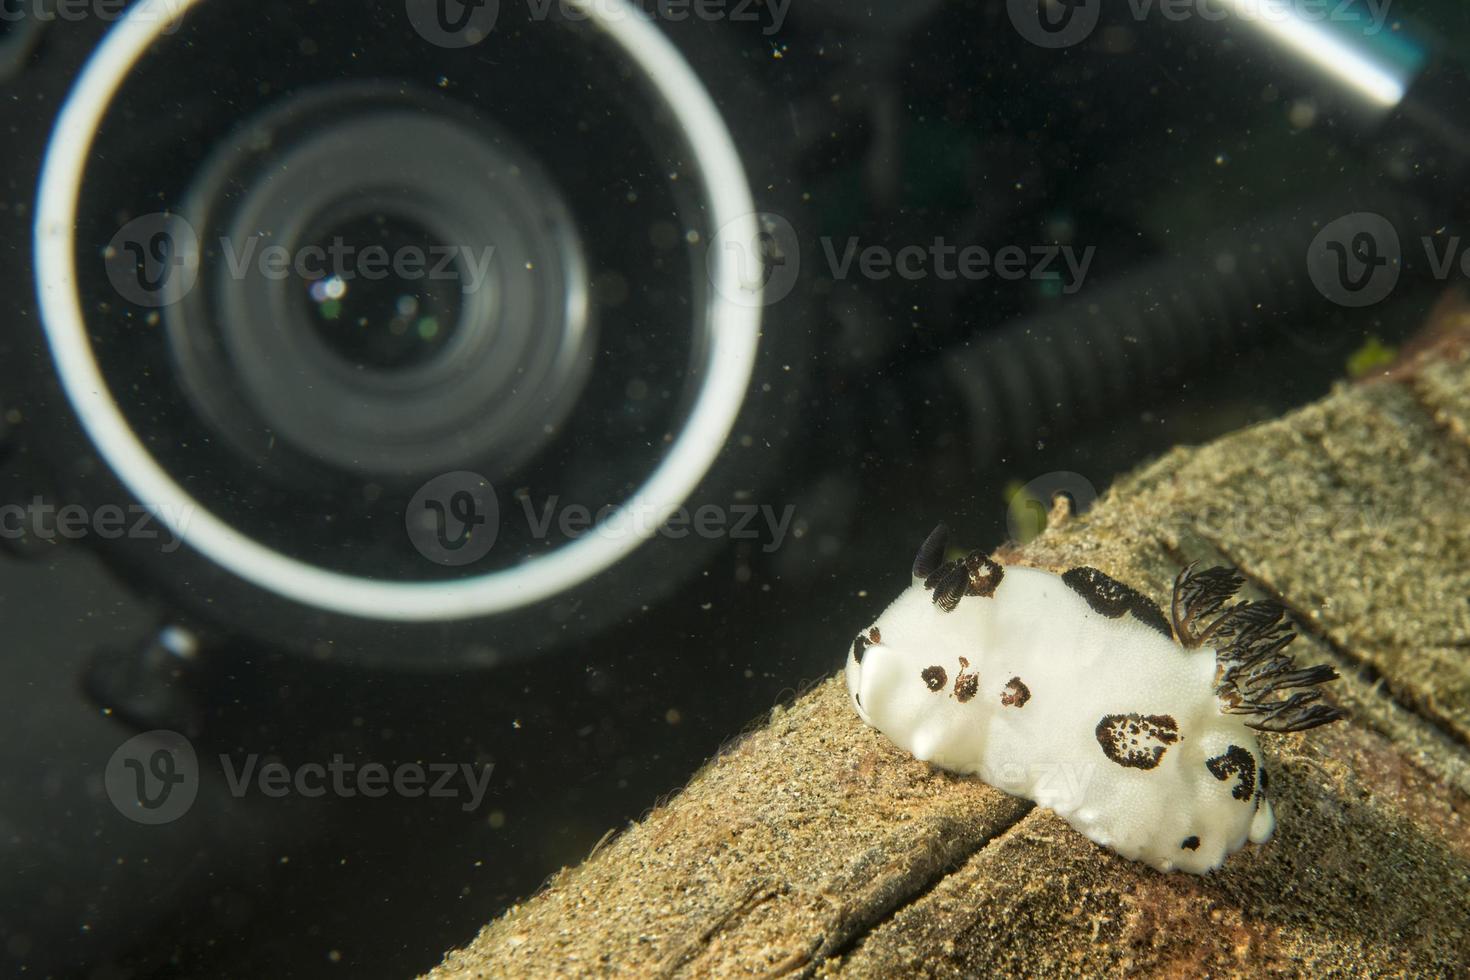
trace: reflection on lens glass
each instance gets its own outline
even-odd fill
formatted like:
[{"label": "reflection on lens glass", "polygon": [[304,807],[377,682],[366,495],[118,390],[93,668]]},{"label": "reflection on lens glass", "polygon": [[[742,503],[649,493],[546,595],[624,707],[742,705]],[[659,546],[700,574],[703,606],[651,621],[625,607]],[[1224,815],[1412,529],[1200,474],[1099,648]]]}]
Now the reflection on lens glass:
[{"label": "reflection on lens glass", "polygon": [[312,327],[327,346],[355,366],[385,370],[401,370],[428,362],[443,349],[460,322],[463,298],[459,252],[410,220],[379,213],[340,223],[317,241],[298,269],[305,275],[305,297]]}]

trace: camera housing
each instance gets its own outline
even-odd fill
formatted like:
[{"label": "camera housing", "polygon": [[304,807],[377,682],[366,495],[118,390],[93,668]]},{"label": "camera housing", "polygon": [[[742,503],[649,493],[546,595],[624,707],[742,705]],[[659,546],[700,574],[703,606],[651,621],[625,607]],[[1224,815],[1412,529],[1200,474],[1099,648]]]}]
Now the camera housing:
[{"label": "camera housing", "polygon": [[[758,498],[794,447],[790,420],[802,394],[811,336],[793,258],[800,253],[789,185],[794,169],[771,141],[747,139],[764,121],[762,84],[727,36],[700,22],[656,26],[626,4],[465,5],[461,22],[424,3],[347,11],[344,5],[260,4],[248,43],[238,43],[238,8],[227,3],[134,4],[84,62],[81,28],[50,29],[44,63],[76,72],[54,114],[11,115],[36,169],[36,213],[21,237],[21,208],[8,212],[13,240],[33,240],[34,284],[8,270],[7,407],[19,421],[11,436],[57,501],[146,511],[158,533],[98,541],[109,560],[200,630],[321,658],[412,669],[487,664],[547,649],[649,608],[711,557],[720,539],[659,533],[670,514]],[[690,63],[751,80],[717,106]],[[420,538],[419,531],[480,535],[473,562]],[[571,506],[600,517],[590,529],[545,519]]]}]

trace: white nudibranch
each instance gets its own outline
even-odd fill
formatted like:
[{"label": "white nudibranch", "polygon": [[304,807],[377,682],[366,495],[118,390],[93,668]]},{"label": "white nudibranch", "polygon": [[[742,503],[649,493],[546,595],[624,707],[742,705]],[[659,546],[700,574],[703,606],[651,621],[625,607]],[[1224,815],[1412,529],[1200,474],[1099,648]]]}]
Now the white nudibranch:
[{"label": "white nudibranch", "polygon": [[1338,676],[1327,664],[1299,669],[1284,651],[1295,635],[1280,605],[1271,601],[1231,602],[1244,579],[1232,568],[1186,569],[1176,579],[1170,618],[1151,600],[1091,567],[1076,567],[1061,575],[1018,565],[1003,566],[978,551],[945,563],[946,528],[942,525],[923,543],[913,566],[914,581],[850,647],[845,674],[852,701],[863,720],[919,759],[954,772],[977,775],[991,785],[1050,808],[1095,842],[1163,871],[1209,872],[1249,841],[1264,844],[1275,828],[1262,754],[1253,731],[1302,731],[1342,717],[1315,686]]}]

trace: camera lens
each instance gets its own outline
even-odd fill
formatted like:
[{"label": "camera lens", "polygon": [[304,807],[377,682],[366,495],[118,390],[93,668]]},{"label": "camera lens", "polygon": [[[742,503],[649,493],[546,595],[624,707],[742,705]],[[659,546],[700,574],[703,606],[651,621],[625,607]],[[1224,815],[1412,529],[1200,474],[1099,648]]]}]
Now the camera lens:
[{"label": "camera lens", "polygon": [[[595,592],[592,581],[626,559],[669,579],[699,548],[657,544],[658,559],[633,554],[693,492],[706,493],[761,359],[761,270],[745,260],[760,227],[733,135],[687,61],[658,29],[624,3],[502,9],[492,29],[465,46],[447,45],[398,7],[338,3],[292,6],[290,17],[261,17],[243,50],[232,5],[142,0],[102,45],[59,116],[42,179],[36,229],[41,314],[62,383],[98,453],[131,493],[166,515],[211,578],[249,597],[234,604],[176,590],[259,631],[264,617],[243,612],[266,596],[288,615],[270,634],[294,644],[321,627],[287,624],[322,612],[373,621],[440,623],[512,614],[535,626],[534,603],[576,591],[573,608],[638,604],[637,592]],[[435,562],[404,529],[418,489],[464,472],[498,492],[494,547],[470,564]],[[589,534],[544,518],[573,506],[599,517]],[[265,57],[262,53],[311,48],[310,58]],[[789,375],[759,388],[774,401]],[[742,445],[766,445],[758,433],[742,430]],[[138,221],[147,235],[118,241]],[[168,584],[190,578],[161,568]],[[117,276],[144,272],[126,289]]]},{"label": "camera lens", "polygon": [[194,177],[182,212],[200,244],[182,260],[201,269],[203,284],[163,310],[178,375],[201,417],[284,487],[299,484],[302,470],[315,470],[317,483],[331,482],[322,465],[382,481],[407,483],[473,464],[495,481],[544,449],[582,392],[590,364],[592,335],[582,237],[561,194],[538,161],[490,121],[402,87],[325,85],[276,105],[236,128]]},{"label": "camera lens", "polygon": [[[332,257],[322,270],[307,273],[303,283],[307,317],[325,345],[356,368],[390,371],[419,366],[439,355],[459,328],[464,309],[460,294],[468,287],[468,277],[462,276],[457,255],[435,275],[422,274],[436,256],[447,254],[448,247],[413,219],[380,212],[348,219],[307,249],[310,255]],[[352,256],[403,256],[401,265],[381,275],[366,275]]]}]

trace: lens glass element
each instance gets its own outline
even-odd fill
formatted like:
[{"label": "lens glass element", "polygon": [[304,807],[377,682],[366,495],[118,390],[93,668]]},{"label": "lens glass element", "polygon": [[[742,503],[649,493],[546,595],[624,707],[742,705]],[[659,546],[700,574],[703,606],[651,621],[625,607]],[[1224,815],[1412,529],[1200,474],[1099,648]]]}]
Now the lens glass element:
[{"label": "lens glass element", "polygon": [[470,284],[462,275],[458,252],[412,220],[376,212],[343,222],[302,253],[324,259],[319,265],[302,269],[302,292],[312,326],[326,346],[356,367],[389,371],[422,365],[440,353],[459,325],[462,314],[462,296]]}]

